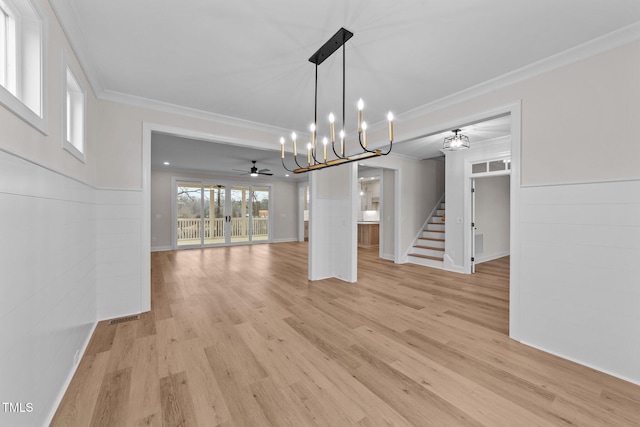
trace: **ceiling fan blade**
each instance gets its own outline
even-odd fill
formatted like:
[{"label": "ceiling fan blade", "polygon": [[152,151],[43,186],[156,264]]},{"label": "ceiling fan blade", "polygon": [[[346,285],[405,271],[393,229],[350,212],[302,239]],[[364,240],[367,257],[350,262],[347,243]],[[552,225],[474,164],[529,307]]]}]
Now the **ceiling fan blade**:
[{"label": "ceiling fan blade", "polygon": [[259,172],[258,173],[262,175],[272,176],[273,174],[274,173]]},{"label": "ceiling fan blade", "polygon": [[264,169],[261,169],[257,172],[261,173],[266,172],[270,172],[270,169],[266,168],[262,168]]}]

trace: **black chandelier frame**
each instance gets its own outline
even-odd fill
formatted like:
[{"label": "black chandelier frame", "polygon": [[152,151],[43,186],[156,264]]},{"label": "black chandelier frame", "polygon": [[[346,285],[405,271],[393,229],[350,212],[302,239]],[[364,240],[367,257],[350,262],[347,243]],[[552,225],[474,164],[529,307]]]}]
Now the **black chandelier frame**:
[{"label": "black chandelier frame", "polygon": [[[307,166],[301,165],[298,161],[295,133],[292,134],[293,156],[297,168],[291,170],[285,165],[284,146],[284,138],[281,138],[281,149],[282,165],[287,171],[297,174],[358,161],[374,157],[385,156],[391,152],[393,147],[393,125],[391,112],[389,115],[389,149],[384,152],[378,149],[371,150],[367,148],[366,131],[362,125],[362,106],[359,106],[358,119],[358,141],[362,152],[351,155],[345,155],[346,148],[345,119],[346,66],[346,53],[345,44],[354,34],[342,27],[321,47],[308,60],[315,64],[314,118],[311,130],[311,140],[307,155],[308,159]],[[335,129],[333,121],[330,121],[331,146],[335,159],[327,160],[325,143],[323,148],[324,152],[323,161],[319,161],[317,157],[317,136],[318,90],[318,67],[342,46],[342,124],[340,154],[335,148]]]}]

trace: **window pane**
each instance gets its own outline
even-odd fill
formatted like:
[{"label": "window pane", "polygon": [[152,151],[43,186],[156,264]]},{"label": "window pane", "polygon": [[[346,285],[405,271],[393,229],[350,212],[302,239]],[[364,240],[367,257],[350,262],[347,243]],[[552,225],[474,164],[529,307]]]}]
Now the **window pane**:
[{"label": "window pane", "polygon": [[497,160],[499,161],[493,161],[489,163],[489,170],[490,172],[497,171],[501,171],[506,169],[506,165],[505,161],[501,160]]},{"label": "window pane", "polygon": [[474,164],[472,166],[472,174],[481,173],[487,172],[487,166],[486,162],[482,162],[484,163],[480,163]]},{"label": "window pane", "polygon": [[7,71],[6,73],[7,61],[7,15],[1,7],[0,10],[0,85],[6,88],[6,79]]},{"label": "window pane", "polygon": [[202,202],[202,193],[201,186],[199,183],[177,182],[177,197],[176,201],[177,219],[177,245],[181,246],[200,245],[202,237],[202,220],[201,222],[202,214],[201,210]]},{"label": "window pane", "polygon": [[269,239],[269,187],[252,187],[252,241],[257,241],[261,240],[264,241]]}]

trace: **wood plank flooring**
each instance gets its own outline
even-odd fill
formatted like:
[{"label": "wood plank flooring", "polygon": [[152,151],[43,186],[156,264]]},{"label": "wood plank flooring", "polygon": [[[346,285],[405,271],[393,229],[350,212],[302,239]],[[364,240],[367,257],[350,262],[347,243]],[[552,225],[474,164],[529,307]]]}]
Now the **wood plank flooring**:
[{"label": "wood plank flooring", "polygon": [[640,426],[640,387],[512,341],[508,337],[508,257],[479,265],[475,275],[462,275],[415,265],[398,265],[377,258],[377,249],[359,249],[358,284],[349,284],[337,280],[307,281],[307,243],[271,244],[152,253],[152,312],[142,314],[140,320],[111,325],[99,323],[75,376],[53,420],[52,426],[375,426]]}]

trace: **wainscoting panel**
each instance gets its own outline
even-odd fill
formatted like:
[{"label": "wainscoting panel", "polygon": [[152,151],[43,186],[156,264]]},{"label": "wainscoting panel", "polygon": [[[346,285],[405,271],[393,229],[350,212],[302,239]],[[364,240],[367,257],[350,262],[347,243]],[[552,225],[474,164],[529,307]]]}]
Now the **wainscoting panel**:
[{"label": "wainscoting panel", "polygon": [[640,181],[620,182],[521,188],[520,309],[520,328],[522,341],[547,351],[640,384],[640,273]]},{"label": "wainscoting panel", "polygon": [[2,275],[0,282],[0,344],[0,394],[3,402],[31,404],[33,409],[30,413],[3,412],[0,416],[0,425],[45,425],[75,368],[74,355],[83,351],[95,324],[97,307],[96,300],[96,250],[94,189],[70,178],[7,153],[0,150],[0,271]]},{"label": "wainscoting panel", "polygon": [[99,320],[114,318],[130,314],[136,314],[142,312],[141,272],[142,254],[141,250],[142,204],[142,195],[140,191],[115,190],[97,190],[97,197],[97,292],[98,310],[97,315]]}]

